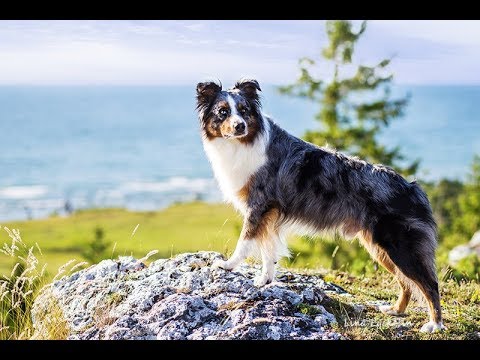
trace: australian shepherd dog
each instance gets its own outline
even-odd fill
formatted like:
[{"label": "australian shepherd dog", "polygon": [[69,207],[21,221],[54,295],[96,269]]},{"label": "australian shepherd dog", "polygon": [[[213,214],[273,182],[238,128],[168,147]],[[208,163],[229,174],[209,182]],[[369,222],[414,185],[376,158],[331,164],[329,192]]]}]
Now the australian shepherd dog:
[{"label": "australian shepherd dog", "polygon": [[285,237],[292,232],[315,234],[333,230],[348,238],[358,238],[374,259],[397,278],[400,288],[398,302],[391,306],[381,306],[380,311],[392,315],[403,315],[412,295],[418,294],[427,301],[430,319],[420,331],[431,332],[443,329],[438,284],[435,267],[435,252],[437,241],[436,225],[426,194],[416,182],[409,182],[389,167],[369,163],[327,148],[323,148],[304,141],[288,133],[262,112],[259,95],[260,85],[255,79],[243,79],[227,90],[222,90],[222,85],[215,82],[198,83],[196,90],[197,107],[204,148],[225,199],[233,204],[244,217],[243,227],[235,250],[229,260],[216,262],[213,266],[229,270],[234,268],[255,251],[261,255],[262,265],[261,275],[255,279],[255,285],[262,286],[274,280],[276,264],[281,257],[289,255]]}]

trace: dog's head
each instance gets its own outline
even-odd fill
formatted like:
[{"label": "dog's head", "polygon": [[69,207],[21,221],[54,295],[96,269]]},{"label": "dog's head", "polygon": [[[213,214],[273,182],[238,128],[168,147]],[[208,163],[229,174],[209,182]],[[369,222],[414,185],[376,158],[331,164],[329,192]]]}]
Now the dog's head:
[{"label": "dog's head", "polygon": [[214,82],[205,82],[197,84],[197,108],[202,130],[205,137],[210,140],[217,138],[233,139],[246,143],[253,142],[257,134],[263,127],[260,109],[261,106],[258,93],[261,89],[257,81],[253,79],[242,79],[236,83],[233,88],[223,91],[222,85]]}]

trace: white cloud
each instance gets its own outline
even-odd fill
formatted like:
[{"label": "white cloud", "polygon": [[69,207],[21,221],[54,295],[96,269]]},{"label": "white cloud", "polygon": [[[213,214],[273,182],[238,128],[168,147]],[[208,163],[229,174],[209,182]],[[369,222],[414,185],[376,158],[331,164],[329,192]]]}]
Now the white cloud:
[{"label": "white cloud", "polygon": [[[317,57],[325,43],[324,22],[317,21],[111,21],[0,21],[0,84],[138,84],[191,83],[207,75],[228,80],[244,75],[255,75],[264,82],[285,83],[294,80],[298,72],[297,59],[304,56]],[[375,62],[382,58],[397,54],[391,65],[397,82],[410,83],[480,83],[480,73],[477,68],[480,61],[480,21],[375,21],[370,22],[356,54],[361,62]],[[327,67],[322,63],[317,71],[323,72]]]},{"label": "white cloud", "polygon": [[205,24],[199,23],[194,23],[196,24],[191,24],[185,25],[185,28],[189,29],[189,30],[197,32],[202,30],[205,29]]},{"label": "white cloud", "polygon": [[480,21],[468,20],[378,20],[371,20],[371,27],[378,27],[381,31],[385,31],[406,37],[428,40],[441,44],[455,45],[480,46]]},{"label": "white cloud", "polygon": [[[132,51],[128,47],[103,43],[85,42],[79,41],[53,46],[47,51],[42,52],[28,49],[10,52],[0,51],[0,56],[2,60],[1,77],[4,83],[28,84],[35,83],[62,84],[159,84],[190,83],[194,80],[201,80],[207,76],[219,77],[228,82],[247,74],[253,74],[268,82],[275,82],[278,78],[278,73],[285,72],[285,66],[295,71],[295,63],[278,61],[259,61],[247,54],[243,55],[223,53],[214,53],[207,51],[198,51],[194,53],[157,49]],[[295,75],[290,70],[290,76]]]},{"label": "white cloud", "polygon": [[366,59],[370,55],[375,58],[395,56],[391,64],[391,68],[395,75],[395,80],[401,83],[418,84],[480,84],[480,73],[477,66],[480,61],[480,21],[421,21],[417,20],[399,21],[387,21],[373,20],[369,24],[361,46],[360,51]]},{"label": "white cloud", "polygon": [[127,32],[129,32],[141,35],[156,35],[154,36],[169,34],[169,31],[168,31],[162,27],[156,26],[141,25],[137,24],[133,24],[128,26],[124,29]]}]

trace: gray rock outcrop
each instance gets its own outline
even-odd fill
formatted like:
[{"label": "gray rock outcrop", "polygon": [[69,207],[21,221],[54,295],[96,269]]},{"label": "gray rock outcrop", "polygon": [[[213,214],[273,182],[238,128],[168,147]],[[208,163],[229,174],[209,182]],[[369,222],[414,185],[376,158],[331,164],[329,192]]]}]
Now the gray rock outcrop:
[{"label": "gray rock outcrop", "polygon": [[41,337],[47,326],[46,322],[53,301],[59,309],[69,329],[69,339],[342,339],[341,335],[331,328],[336,318],[324,308],[328,290],[342,293],[342,289],[324,281],[318,276],[297,274],[281,269],[277,277],[280,281],[258,288],[253,285],[253,278],[261,272],[258,266],[242,265],[235,271],[231,272],[220,269],[212,270],[210,265],[223,256],[214,252],[183,253],[170,259],[156,260],[147,266],[132,257],[122,257],[117,260],[106,260],[54,282],[36,299],[32,313],[37,337]]},{"label": "gray rock outcrop", "polygon": [[454,266],[461,260],[473,254],[475,254],[480,260],[480,229],[472,237],[469,243],[456,246],[449,253],[449,263]]}]

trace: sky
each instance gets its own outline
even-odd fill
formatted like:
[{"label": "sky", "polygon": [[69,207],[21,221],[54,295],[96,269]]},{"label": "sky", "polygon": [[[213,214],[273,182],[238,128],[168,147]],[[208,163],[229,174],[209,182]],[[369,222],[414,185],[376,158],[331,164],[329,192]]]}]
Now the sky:
[{"label": "sky", "polygon": [[[294,81],[298,74],[298,58],[305,57],[318,58],[327,41],[324,21],[251,20],[233,21],[208,20],[168,21],[107,21],[14,21],[0,20],[0,85],[20,84],[31,85],[158,85],[189,84],[208,79],[220,79],[226,84],[245,76],[257,78],[261,83],[284,84]],[[391,69],[395,75],[395,81],[400,84],[480,84],[480,21],[434,21],[404,20],[388,21],[372,20],[358,44],[355,63],[371,65],[386,57],[393,57]],[[328,67],[319,65],[318,75],[328,75]]]}]

